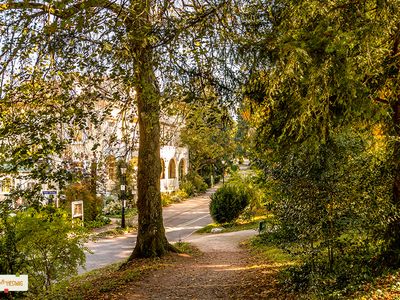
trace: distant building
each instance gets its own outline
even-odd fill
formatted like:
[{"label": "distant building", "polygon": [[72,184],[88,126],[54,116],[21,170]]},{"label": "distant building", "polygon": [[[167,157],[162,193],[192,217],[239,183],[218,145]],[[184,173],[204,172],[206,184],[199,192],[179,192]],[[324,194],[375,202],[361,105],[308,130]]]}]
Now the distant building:
[{"label": "distant building", "polygon": [[179,189],[179,183],[184,177],[188,171],[188,164],[189,154],[187,148],[171,146],[163,146],[161,149],[161,163],[162,167],[161,178],[161,192],[167,192],[174,191]]},{"label": "distant building", "polygon": [[[98,184],[100,194],[108,195],[114,190],[118,180],[117,175],[117,170],[118,162],[122,160],[133,165],[137,165],[139,134],[139,128],[136,115],[134,111],[129,112],[124,115],[129,117],[129,123],[121,117],[121,110],[117,107],[112,109],[110,116],[97,126],[88,126],[90,133],[86,130],[79,130],[77,131],[64,159],[68,158],[70,162],[70,166],[85,173],[89,174],[92,163],[96,161],[98,177],[104,180]],[[180,143],[179,135],[182,124],[182,118],[170,116],[166,117],[165,116],[160,119],[161,134],[161,148],[160,152],[162,171],[160,175],[161,192],[170,192],[179,189],[179,183],[188,172],[189,153],[187,147],[179,147]]]},{"label": "distant building", "polygon": [[[68,139],[68,147],[60,157],[53,157],[51,161],[56,162],[72,172],[79,173],[85,177],[92,175],[94,165],[97,179],[96,184],[97,194],[107,196],[115,192],[118,183],[118,162],[123,161],[134,166],[137,165],[139,132],[138,120],[134,108],[123,112],[119,106],[110,106],[106,101],[100,101],[95,105],[99,115],[107,108],[112,112],[96,125],[89,122],[82,128],[71,129],[71,126],[65,125],[65,128],[59,128],[63,139]],[[179,147],[180,143],[179,135],[183,120],[178,117],[165,116],[160,118],[161,134],[161,149],[160,153],[162,169],[160,176],[161,192],[171,192],[179,189],[180,180],[188,173],[189,152],[187,147]],[[7,175],[0,177],[0,201],[6,197],[12,189],[19,188],[24,189],[36,183],[33,179]],[[43,185],[41,190],[45,191],[57,189],[49,186]],[[132,187],[134,194],[136,187]]]}]

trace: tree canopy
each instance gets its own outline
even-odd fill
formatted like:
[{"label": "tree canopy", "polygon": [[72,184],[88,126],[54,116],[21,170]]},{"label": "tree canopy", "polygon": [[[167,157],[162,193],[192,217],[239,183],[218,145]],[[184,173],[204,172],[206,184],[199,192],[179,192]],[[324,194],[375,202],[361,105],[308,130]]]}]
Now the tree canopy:
[{"label": "tree canopy", "polygon": [[[323,285],[324,279],[313,277],[316,273],[335,277],[337,285],[344,284],[365,271],[366,264],[376,271],[372,256],[380,253],[378,261],[386,261],[387,265],[398,265],[399,233],[399,124],[399,50],[399,1],[310,1],[275,1],[271,3],[251,2],[247,11],[252,13],[242,45],[243,49],[256,57],[243,63],[251,69],[251,75],[244,90],[255,130],[254,161],[264,170],[264,177],[272,191],[272,205],[285,241],[299,245],[296,253],[304,256],[304,265],[299,268],[309,286]],[[354,274],[347,267],[349,262],[353,263]]]},{"label": "tree canopy", "polygon": [[[108,101],[120,101],[127,106],[137,105],[140,129],[138,179],[139,230],[134,256],[160,256],[171,248],[166,239],[162,221],[159,175],[161,170],[159,154],[160,144],[160,128],[159,119],[161,98],[171,99],[176,82],[188,83],[193,76],[212,82],[219,88],[227,88],[229,83],[217,85],[213,78],[221,78],[229,59],[229,47],[221,41],[222,36],[218,28],[229,27],[230,6],[224,1],[135,1],[86,1],[5,1],[0,3],[1,87],[2,107],[18,107],[17,102],[24,102],[18,106],[30,109],[21,116],[18,111],[12,112],[2,109],[2,140],[13,139],[21,142],[5,144],[11,156],[18,155],[19,159],[12,161],[17,165],[27,164],[32,169],[39,158],[61,153],[65,144],[59,142],[60,138],[58,134],[61,126],[86,126],[86,116],[90,118],[94,100],[100,97]],[[110,91],[108,87],[110,82],[120,87],[117,91]],[[12,127],[14,118],[21,121]],[[30,121],[25,123],[27,117]]]}]

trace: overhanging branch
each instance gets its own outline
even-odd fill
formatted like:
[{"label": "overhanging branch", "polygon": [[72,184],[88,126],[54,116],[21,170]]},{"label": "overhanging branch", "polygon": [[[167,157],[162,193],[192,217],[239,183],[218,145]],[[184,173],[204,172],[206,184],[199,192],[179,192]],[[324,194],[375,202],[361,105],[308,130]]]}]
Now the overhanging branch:
[{"label": "overhanging branch", "polygon": [[[128,18],[128,14],[123,7],[115,3],[108,0],[84,0],[63,9],[59,9],[52,5],[45,4],[36,2],[12,2],[0,3],[0,12],[4,11],[15,10],[40,10],[60,18],[63,19],[67,19],[72,17],[78,13],[82,11],[86,10],[90,8],[103,8],[108,10],[116,14],[120,18],[124,21]],[[63,1],[57,2],[59,3]]]},{"label": "overhanging branch", "polygon": [[182,19],[177,22],[181,23],[181,24],[171,29],[169,29],[163,32],[164,38],[160,40],[157,44],[152,47],[156,48],[166,44],[170,42],[174,39],[178,37],[182,32],[188,30],[193,27],[202,22],[206,19],[218,13],[221,8],[226,5],[227,1],[223,1],[223,2],[216,6],[211,7],[207,10],[192,14],[186,19]]}]

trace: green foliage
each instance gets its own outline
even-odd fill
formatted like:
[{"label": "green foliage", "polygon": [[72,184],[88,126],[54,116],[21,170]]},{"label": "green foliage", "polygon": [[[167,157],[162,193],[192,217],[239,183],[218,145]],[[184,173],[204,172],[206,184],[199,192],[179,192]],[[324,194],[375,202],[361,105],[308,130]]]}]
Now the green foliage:
[{"label": "green foliage", "polygon": [[211,201],[209,206],[211,215],[214,221],[221,224],[231,222],[236,220],[248,205],[250,196],[246,190],[243,190],[236,186],[232,184],[227,184],[217,190],[211,197]]},{"label": "green foliage", "polygon": [[233,172],[230,177],[227,184],[234,186],[238,189],[244,191],[248,196],[249,205],[246,208],[245,212],[243,216],[249,219],[254,215],[257,211],[265,206],[266,198],[265,192],[257,181],[257,177],[252,175],[242,175],[237,172]]},{"label": "green foliage", "polygon": [[85,222],[85,227],[88,229],[98,228],[102,227],[111,223],[111,220],[107,216],[99,215],[95,218],[96,219],[88,222]]},{"label": "green foliage", "polygon": [[69,215],[65,212],[51,207],[47,207],[39,210],[29,209],[25,211],[13,213],[16,215],[11,215],[9,210],[3,210],[0,225],[0,229],[3,233],[0,236],[0,247],[1,251],[0,260],[0,273],[7,274],[25,273],[29,275],[29,293],[37,294],[41,293],[50,288],[53,283],[77,273],[78,266],[84,264],[85,260],[84,248],[85,234],[80,227],[74,226]]},{"label": "green foliage", "polygon": [[196,192],[196,189],[194,185],[191,181],[187,180],[183,180],[180,184],[180,189],[186,192],[188,196],[194,196]]},{"label": "green foliage", "polygon": [[17,235],[16,227],[16,223],[17,219],[12,217],[13,214],[15,214],[11,209],[10,211],[11,203],[8,199],[7,201],[0,202],[0,233],[1,231],[0,240],[0,274],[14,274],[21,269],[24,264],[24,256],[18,251],[17,246],[18,241],[19,243],[19,238]]},{"label": "green foliage", "polygon": [[[254,128],[253,161],[264,173],[263,179],[272,197],[269,205],[276,217],[271,229],[286,249],[302,259],[302,264],[288,271],[297,287],[320,292],[329,290],[323,297],[336,296],[335,289],[346,289],[353,282],[367,279],[376,269],[376,255],[385,255],[385,247],[395,249],[388,265],[398,262],[399,236],[399,152],[399,87],[397,83],[399,76],[399,8],[398,1],[329,2],[321,9],[322,1],[282,1],[270,3],[253,2],[245,9],[253,21],[246,32],[250,35],[243,39],[243,48],[254,55],[252,75],[245,88],[248,107],[252,114],[251,123]],[[268,13],[259,15],[260,10]],[[244,65],[252,68],[245,60]],[[253,44],[254,39],[261,42]]]},{"label": "green foliage", "polygon": [[[303,290],[309,289],[325,293],[333,293],[337,290],[345,290],[351,285],[371,278],[378,270],[374,261],[376,254],[382,251],[382,242],[391,210],[390,198],[391,174],[384,159],[386,154],[385,139],[379,135],[368,139],[368,131],[361,135],[343,131],[325,145],[315,149],[304,146],[295,148],[295,152],[270,156],[268,172],[264,173],[263,181],[269,182],[270,193],[273,198],[271,208],[275,216],[269,225],[270,230],[266,234],[269,240],[274,239],[280,246],[301,259],[303,263],[287,271],[283,277],[289,288]],[[273,158],[279,159],[279,163],[273,162]],[[348,266],[352,266],[350,271]]]},{"label": "green foliage", "polygon": [[184,190],[180,189],[178,190],[171,194],[173,195],[171,197],[174,202],[179,202],[183,200],[188,198],[188,194]]},{"label": "green foliage", "polygon": [[90,188],[90,185],[83,183],[75,183],[70,185],[66,188],[65,193],[66,201],[62,204],[63,208],[70,212],[71,208],[71,202],[76,201],[83,201],[84,207],[84,221],[87,222],[94,221],[101,213],[103,204],[101,198],[94,195]]},{"label": "green foliage", "polygon": [[[122,184],[122,179],[123,177],[121,173],[121,167],[125,166],[126,170],[125,176],[126,189],[124,195],[126,202],[126,207],[131,207],[135,206],[135,196],[133,188],[137,183],[137,163],[138,165],[137,157],[133,157],[127,164],[122,160],[116,161],[115,180],[116,185],[113,185],[113,189],[110,191],[111,195],[106,197],[105,201],[106,205],[110,204],[112,210],[115,204],[119,202],[119,205],[122,205],[121,198],[121,193],[120,184]],[[113,200],[111,199],[115,199],[115,203],[113,204]]]},{"label": "green foliage", "polygon": [[167,206],[173,203],[172,198],[169,193],[162,193],[161,196],[161,200],[162,206]]},{"label": "green foliage", "polygon": [[189,179],[193,184],[197,193],[202,193],[206,191],[208,187],[208,186],[202,177],[196,174],[192,177],[189,176]]},{"label": "green foliage", "polygon": [[[218,33],[231,26],[231,18],[227,18],[229,6],[224,3],[191,0],[183,5],[174,1],[145,1],[130,0],[122,2],[96,1],[86,1],[77,4],[70,1],[45,2],[41,3],[14,1],[0,7],[0,60],[1,140],[11,141],[3,144],[0,166],[9,166],[12,172],[25,165],[41,179],[64,183],[70,172],[65,167],[76,158],[71,156],[71,148],[81,148],[72,144],[75,134],[80,131],[86,133],[110,115],[114,107],[121,111],[118,117],[122,130],[138,116],[141,132],[138,170],[139,192],[138,206],[147,220],[139,224],[152,224],[159,227],[149,238],[141,239],[147,230],[139,230],[135,255],[148,248],[159,247],[154,253],[164,254],[166,240],[163,236],[159,191],[153,191],[159,179],[160,159],[159,153],[161,101],[180,98],[199,90],[196,96],[205,93],[204,82],[212,82],[208,86],[215,87],[214,96],[222,89],[215,84],[215,78],[220,78],[230,64],[221,63],[220,55],[226,58],[231,49]],[[120,140],[110,140],[111,146],[125,146],[115,151],[127,157],[138,150],[124,131]],[[109,146],[101,147],[93,137],[89,133],[87,146],[92,144],[92,158],[100,148],[109,153]],[[98,208],[94,201],[85,202],[89,220],[96,217]],[[228,81],[224,79],[225,90],[233,90]],[[69,161],[60,163],[60,157],[68,156]],[[178,95],[176,86],[181,87],[185,91]],[[82,154],[80,163],[86,160],[85,153],[77,153]],[[134,105],[138,110],[131,114]],[[141,246],[141,240],[147,245]]]},{"label": "green foliage", "polygon": [[41,184],[35,184],[30,187],[21,188],[17,188],[11,191],[11,193],[6,198],[21,207],[32,207],[37,209],[49,200],[49,199],[45,197],[42,193],[42,188]]},{"label": "green foliage", "polygon": [[121,213],[122,207],[122,201],[114,197],[106,197],[105,200],[105,204],[102,210],[102,212],[106,215],[116,215]]},{"label": "green foliage", "polygon": [[232,165],[231,168],[232,173],[233,172],[237,172],[239,169],[238,165]]},{"label": "green foliage", "polygon": [[250,134],[250,122],[249,124],[250,114],[246,102],[242,101],[241,105],[237,111],[237,124],[234,139],[236,147],[235,152],[236,156],[238,159],[239,164],[243,164],[243,157],[247,157],[251,150],[251,139],[249,138]]},{"label": "green foliage", "polygon": [[188,146],[190,150],[190,164],[191,172],[199,174],[210,184],[210,177],[213,176],[221,175],[223,171],[222,164],[222,160],[229,161],[234,155],[235,146],[233,142],[234,128],[234,122],[231,117],[227,108],[223,107],[218,103],[218,99],[216,93],[211,88],[207,88],[202,103],[197,101],[188,105],[191,110],[186,120],[185,125],[181,132],[180,136],[182,143]]},{"label": "green foliage", "polygon": [[207,183],[204,180],[201,176],[193,172],[188,173],[185,178],[180,184],[180,187],[188,196],[192,196],[198,193],[202,193],[206,191],[208,187]]},{"label": "green foliage", "polygon": [[185,190],[180,189],[171,193],[162,193],[161,196],[162,204],[163,206],[167,206],[173,203],[177,203],[189,197],[189,196]]}]

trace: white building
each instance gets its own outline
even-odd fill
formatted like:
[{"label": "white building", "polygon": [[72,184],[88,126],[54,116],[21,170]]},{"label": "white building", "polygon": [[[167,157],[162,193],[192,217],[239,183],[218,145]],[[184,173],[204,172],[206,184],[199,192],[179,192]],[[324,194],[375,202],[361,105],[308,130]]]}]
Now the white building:
[{"label": "white building", "polygon": [[[106,195],[111,195],[118,183],[117,172],[118,162],[122,160],[133,165],[137,164],[139,133],[137,116],[134,109],[122,111],[118,106],[109,107],[109,104],[104,101],[99,101],[96,107],[100,115],[106,107],[112,112],[98,125],[88,123],[84,129],[78,128],[71,128],[69,124],[60,130],[63,134],[62,138],[68,139],[68,147],[60,157],[53,157],[51,161],[61,164],[70,170],[87,175],[91,174],[93,163],[96,163],[97,183],[97,194]],[[182,119],[170,116],[161,118],[160,122],[161,128],[161,149],[160,153],[162,169],[160,176],[161,192],[171,192],[179,189],[179,182],[188,172],[189,153],[187,148],[179,146],[179,134],[182,123]],[[8,176],[0,176],[0,200],[4,199],[12,189],[17,188],[23,189],[37,183],[27,177],[7,175]],[[42,185],[42,190],[55,190],[46,185]],[[137,187],[132,187],[134,191]]]},{"label": "white building", "polygon": [[[124,161],[132,165],[137,165],[138,152],[139,132],[138,120],[133,107],[130,111],[123,111],[118,107],[113,107],[109,116],[98,127],[88,126],[90,133],[86,130],[77,130],[68,150],[65,158],[69,159],[72,167],[80,169],[84,172],[90,173],[91,164],[96,161],[98,177],[104,180],[98,182],[98,193],[106,195],[110,195],[115,188],[117,181],[117,166],[119,161]],[[179,183],[188,172],[189,153],[187,147],[179,147],[180,142],[179,135],[183,121],[180,117],[164,116],[160,119],[161,133],[161,148],[160,153],[162,169],[160,177],[161,192],[171,192],[179,189]],[[99,110],[103,110],[107,103],[99,103]]]},{"label": "white building", "polygon": [[161,180],[161,192],[167,192],[174,191],[178,189],[180,180],[187,174],[188,170],[188,161],[189,157],[188,148],[179,147],[171,146],[163,146],[161,149],[161,163],[162,167]]}]

